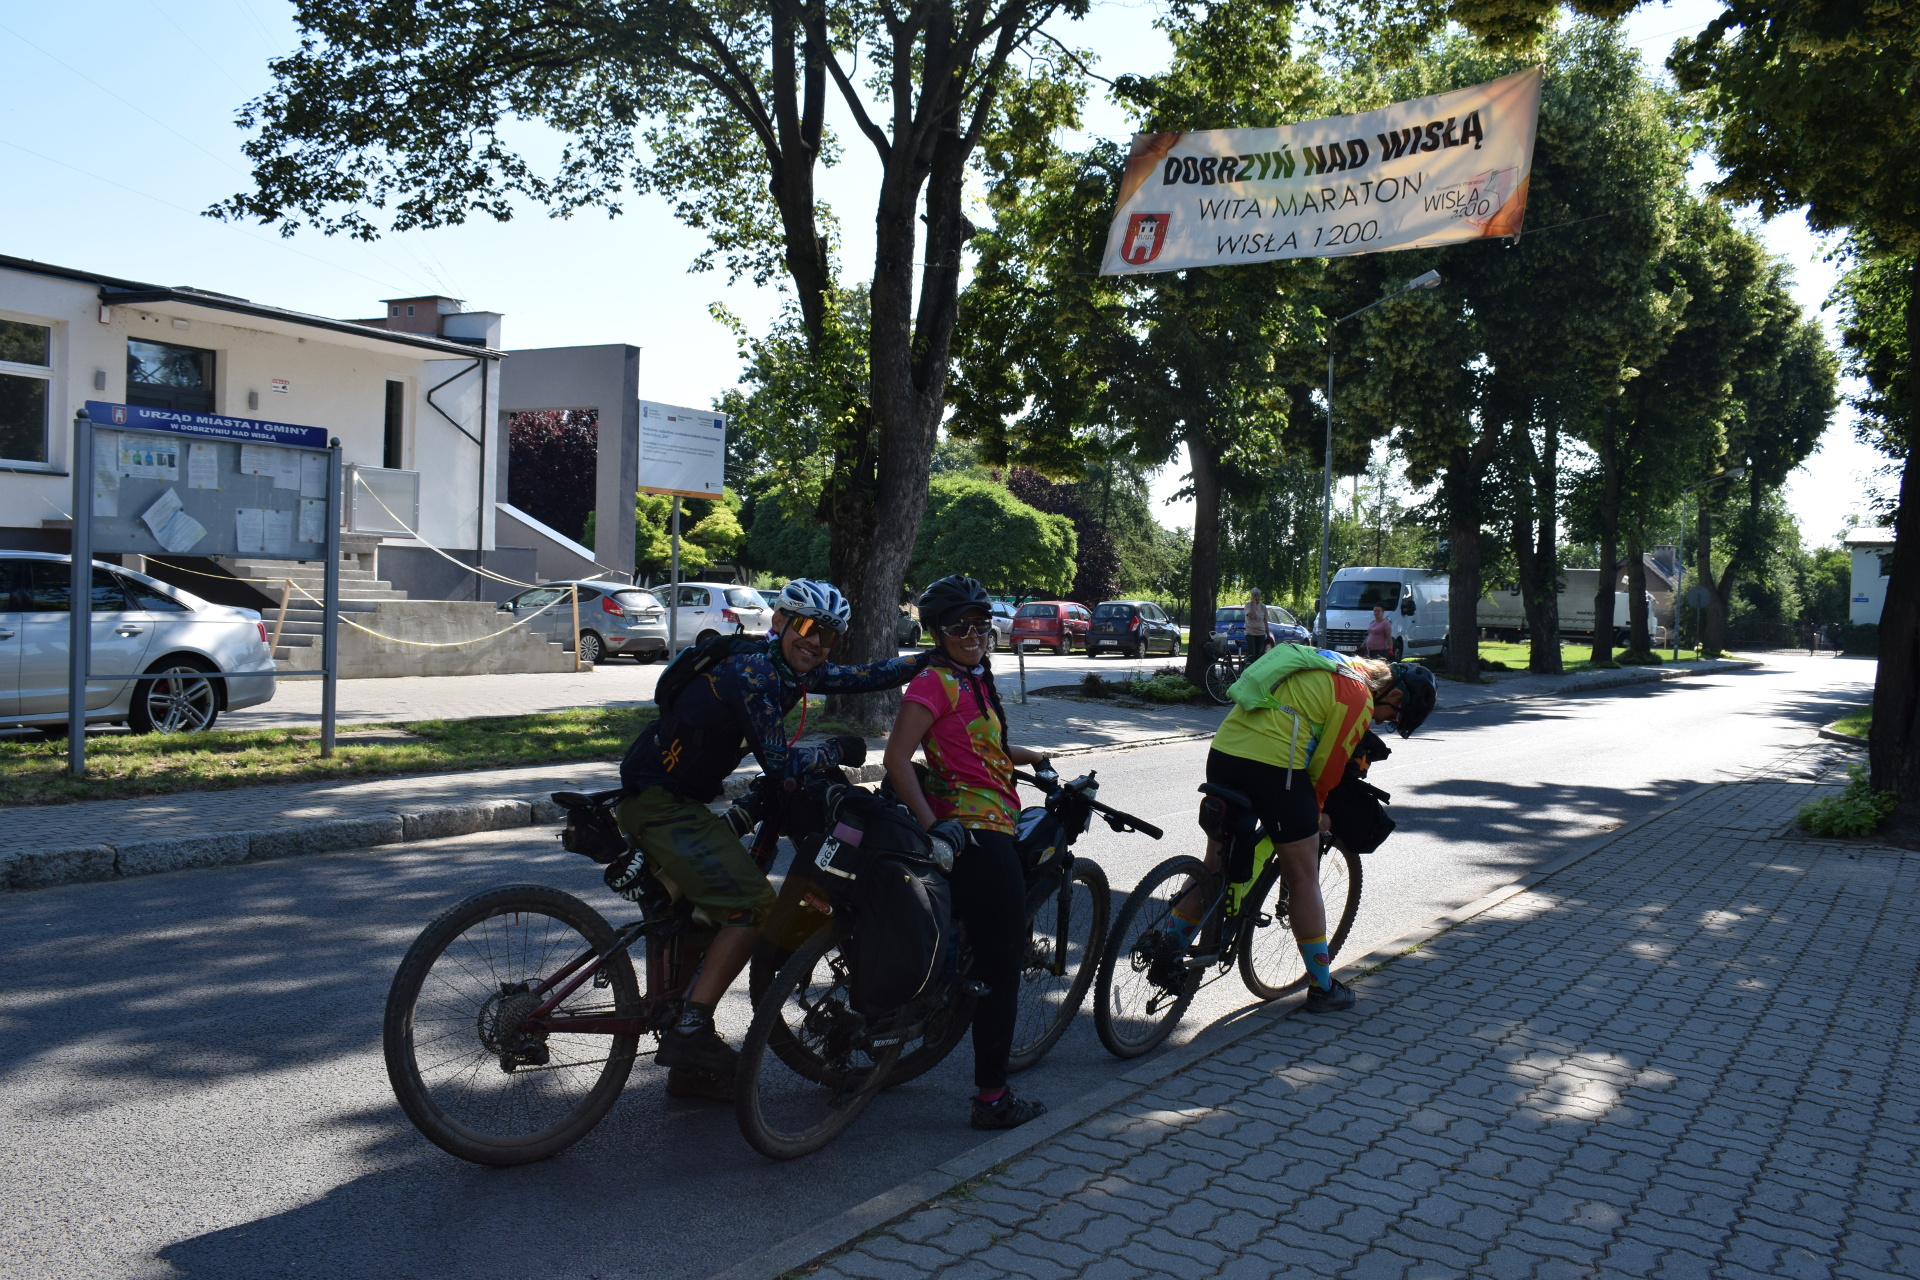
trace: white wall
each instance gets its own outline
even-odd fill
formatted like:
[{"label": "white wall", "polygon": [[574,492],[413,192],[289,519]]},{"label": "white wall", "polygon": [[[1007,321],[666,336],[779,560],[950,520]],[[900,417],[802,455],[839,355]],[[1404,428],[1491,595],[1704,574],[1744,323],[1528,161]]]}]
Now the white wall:
[{"label": "white wall", "polygon": [[1852,566],[1849,612],[1850,622],[1855,625],[1878,624],[1885,603],[1888,581],[1882,570],[1882,554],[1891,550],[1891,546],[1879,547],[1869,545],[1852,547],[1850,551]]},{"label": "white wall", "polygon": [[[343,462],[379,468],[384,462],[385,385],[390,379],[408,384],[403,468],[421,472],[421,535],[430,542],[453,549],[493,548],[492,504],[501,498],[489,460],[484,505],[479,488],[483,450],[426,401],[432,386],[456,378],[432,398],[476,437],[498,418],[498,362],[482,361],[484,380],[473,359],[393,342],[370,332],[365,336],[174,302],[110,306],[102,323],[97,284],[0,268],[0,318],[47,324],[53,329],[50,460],[46,473],[35,474],[10,463],[0,473],[0,527],[36,529],[70,507],[71,480],[65,475],[73,414],[87,399],[121,402],[125,399],[128,339],[142,339],[213,350],[215,354],[215,413],[322,427],[342,442]],[[96,370],[105,374],[105,389],[93,389]],[[274,378],[287,381],[285,394],[272,391]],[[258,408],[248,408],[249,392],[258,393]]]}]

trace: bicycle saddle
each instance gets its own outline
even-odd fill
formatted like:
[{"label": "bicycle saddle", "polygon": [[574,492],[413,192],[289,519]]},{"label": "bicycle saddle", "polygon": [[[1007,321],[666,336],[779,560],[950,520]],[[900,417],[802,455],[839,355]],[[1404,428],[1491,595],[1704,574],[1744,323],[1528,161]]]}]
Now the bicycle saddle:
[{"label": "bicycle saddle", "polygon": [[1249,810],[1253,807],[1250,798],[1242,791],[1221,785],[1208,782],[1200,785],[1197,790],[1202,794],[1218,798],[1234,806]]},{"label": "bicycle saddle", "polygon": [[615,789],[594,793],[584,793],[568,791],[551,793],[550,799],[563,808],[579,810],[595,808],[618,798],[623,794],[623,789]]}]

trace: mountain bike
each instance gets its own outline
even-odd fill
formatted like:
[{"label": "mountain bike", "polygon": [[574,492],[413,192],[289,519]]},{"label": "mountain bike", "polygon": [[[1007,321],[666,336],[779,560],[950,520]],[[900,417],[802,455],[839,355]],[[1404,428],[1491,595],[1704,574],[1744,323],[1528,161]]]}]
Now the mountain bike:
[{"label": "mountain bike", "polygon": [[[1199,858],[1179,855],[1150,870],[1120,907],[1101,960],[1095,997],[1095,1029],[1105,1048],[1120,1058],[1138,1057],[1161,1044],[1175,1027],[1199,990],[1237,966],[1245,987],[1260,1000],[1273,1000],[1304,986],[1308,976],[1288,923],[1288,891],[1273,853],[1275,832],[1255,818],[1249,797],[1231,788],[1208,782],[1198,789],[1215,800],[1217,819],[1202,821],[1225,839],[1221,868],[1210,872]],[[1336,957],[1351,930],[1361,899],[1362,871],[1360,855],[1341,848],[1336,838],[1322,833],[1319,881],[1330,927],[1328,954]],[[1196,887],[1207,905],[1199,928],[1185,944],[1167,924],[1175,905]]]},{"label": "mountain bike", "polygon": [[[749,975],[756,1016],[745,1041],[735,1089],[736,1120],[750,1144],[767,1156],[787,1160],[818,1150],[843,1132],[879,1089],[906,1083],[939,1065],[965,1038],[981,988],[967,977],[969,954],[962,929],[951,975],[918,1004],[875,1028],[853,1010],[851,941],[858,924],[846,904],[847,888],[822,871],[820,839],[801,840]],[[1098,813],[1114,831],[1139,831],[1158,840],[1164,834],[1151,824],[1099,802],[1095,773],[1063,784],[1053,772],[1015,776],[1045,794],[1045,804],[1022,810],[1015,835],[1025,871],[1030,938],[1021,977],[1019,1012],[1009,1064],[1014,1072],[1033,1066],[1056,1044],[1084,1002],[1106,937],[1110,900],[1107,878],[1096,862],[1073,855],[1072,846]]]}]

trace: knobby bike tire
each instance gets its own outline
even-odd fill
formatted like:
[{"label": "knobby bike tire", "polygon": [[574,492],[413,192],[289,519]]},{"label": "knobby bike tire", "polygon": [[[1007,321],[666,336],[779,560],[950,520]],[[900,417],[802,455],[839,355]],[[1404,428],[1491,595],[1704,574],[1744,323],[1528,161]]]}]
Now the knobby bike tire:
[{"label": "knobby bike tire", "polygon": [[1175,986],[1157,985],[1149,976],[1151,965],[1137,950],[1143,937],[1160,930],[1180,892],[1178,884],[1167,890],[1163,900],[1158,891],[1172,879],[1205,876],[1204,863],[1184,854],[1161,863],[1145,875],[1118,911],[1101,960],[1095,995],[1095,1029],[1107,1051],[1125,1060],[1151,1051],[1169,1035],[1192,1000],[1200,981],[1199,971],[1183,968]]},{"label": "knobby bike tire", "polygon": [[[1075,858],[1070,878],[1029,902],[1030,936],[1028,960],[1022,971],[1020,1010],[1008,1063],[1010,1072],[1019,1072],[1037,1064],[1058,1041],[1081,1009],[1104,954],[1110,905],[1110,889],[1103,868],[1089,859]],[[1086,894],[1073,893],[1069,920],[1070,936],[1082,940],[1069,944],[1068,973],[1052,975],[1059,892],[1082,886]]]},{"label": "knobby bike tire", "polygon": [[[1250,993],[1263,1000],[1272,1000],[1304,987],[1308,977],[1287,917],[1285,882],[1277,875],[1260,903],[1243,910],[1239,951],[1239,974]],[[1320,855],[1319,877],[1329,925],[1328,954],[1336,959],[1349,934],[1358,912],[1362,890],[1362,858],[1335,846]]]},{"label": "knobby bike tire", "polygon": [[[483,1165],[512,1166],[550,1158],[585,1136],[610,1110],[628,1079],[637,1050],[638,1035],[544,1037],[549,1064],[506,1069],[489,1040],[517,1039],[512,996],[504,988],[547,976],[589,948],[602,952],[613,944],[616,932],[593,907],[565,892],[537,885],[509,885],[470,897],[435,918],[409,948],[394,977],[385,1009],[383,1040],[388,1077],[404,1113],[429,1140],[455,1156]],[[638,1017],[641,1001],[629,956],[623,950],[602,967],[608,986],[586,982],[559,1007],[562,1011]]]},{"label": "knobby bike tire", "polygon": [[[742,1048],[735,1088],[735,1115],[742,1134],[755,1149],[774,1159],[793,1159],[821,1149],[845,1130],[884,1084],[899,1055],[899,1045],[888,1046],[860,1062],[850,1057],[845,1065],[836,1065],[830,1046],[809,1045],[797,1037],[789,1015],[807,1009],[797,1020],[802,1036],[815,1036],[815,1018],[827,1029],[845,1012],[845,970],[831,955],[849,935],[845,925],[837,922],[816,932],[787,959],[756,1004],[754,1018]],[[791,1066],[794,1061],[814,1064],[824,1083],[793,1065],[795,1076],[774,1082],[775,1062]],[[801,1120],[793,1119],[783,1103],[810,1090]],[[822,962],[835,979],[816,994],[813,979]],[[811,1005],[798,1005],[795,997],[810,997]]]}]

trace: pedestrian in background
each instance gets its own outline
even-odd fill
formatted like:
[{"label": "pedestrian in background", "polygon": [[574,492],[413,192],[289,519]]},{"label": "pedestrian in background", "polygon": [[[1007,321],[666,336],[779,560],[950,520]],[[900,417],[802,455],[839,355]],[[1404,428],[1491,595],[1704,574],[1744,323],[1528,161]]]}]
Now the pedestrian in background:
[{"label": "pedestrian in background", "polygon": [[1373,618],[1368,626],[1364,643],[1364,657],[1393,660],[1392,624],[1382,605],[1376,604],[1373,608]]},{"label": "pedestrian in background", "polygon": [[1249,661],[1257,658],[1265,652],[1270,643],[1267,615],[1260,590],[1252,588],[1244,611],[1245,631],[1245,653]]}]

